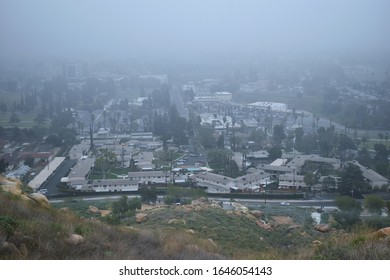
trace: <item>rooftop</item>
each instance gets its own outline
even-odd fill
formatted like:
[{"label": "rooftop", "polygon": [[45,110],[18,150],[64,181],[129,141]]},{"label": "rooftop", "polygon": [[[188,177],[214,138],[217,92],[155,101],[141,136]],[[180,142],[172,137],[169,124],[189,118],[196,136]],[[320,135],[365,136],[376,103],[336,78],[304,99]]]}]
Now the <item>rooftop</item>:
[{"label": "rooftop", "polygon": [[48,178],[61,164],[65,159],[65,157],[56,157],[50,162],[49,162],[45,168],[41,170],[41,171],[35,178],[31,180],[28,184],[31,188],[36,189],[40,188],[41,186]]}]

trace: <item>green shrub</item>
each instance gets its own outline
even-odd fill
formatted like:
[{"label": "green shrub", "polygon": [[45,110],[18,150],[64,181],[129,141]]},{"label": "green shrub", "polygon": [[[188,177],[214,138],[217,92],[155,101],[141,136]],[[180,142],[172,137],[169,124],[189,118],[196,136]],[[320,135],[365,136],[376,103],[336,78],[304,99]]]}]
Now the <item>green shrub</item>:
[{"label": "green shrub", "polygon": [[364,221],[365,224],[370,227],[374,229],[379,229],[387,227],[390,227],[390,217],[372,216]]},{"label": "green shrub", "polygon": [[7,215],[1,215],[0,218],[0,232],[3,232],[6,236],[7,237],[12,235],[19,224],[15,219]]}]

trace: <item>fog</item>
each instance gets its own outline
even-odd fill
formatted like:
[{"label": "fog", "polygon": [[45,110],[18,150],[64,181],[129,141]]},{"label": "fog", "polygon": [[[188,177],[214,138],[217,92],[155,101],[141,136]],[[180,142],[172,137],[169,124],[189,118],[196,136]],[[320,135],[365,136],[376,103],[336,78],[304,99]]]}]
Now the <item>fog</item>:
[{"label": "fog", "polygon": [[321,1],[303,0],[299,1],[257,0],[238,1],[232,0],[167,0],[161,1],[143,0],[135,1],[115,0],[111,1],[95,0],[80,1],[76,0],[0,0],[0,57],[70,56],[101,55],[128,56],[179,56],[196,57],[204,55],[222,54],[265,53],[315,53],[319,52],[370,53],[387,51],[390,41],[390,0],[331,0]]}]

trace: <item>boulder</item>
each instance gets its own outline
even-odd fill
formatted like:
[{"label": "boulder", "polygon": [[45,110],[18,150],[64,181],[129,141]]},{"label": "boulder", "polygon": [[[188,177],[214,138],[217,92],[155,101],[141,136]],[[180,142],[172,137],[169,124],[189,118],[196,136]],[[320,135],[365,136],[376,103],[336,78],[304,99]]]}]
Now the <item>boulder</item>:
[{"label": "boulder", "polygon": [[67,207],[62,207],[58,210],[61,212],[66,213],[70,211],[71,210]]},{"label": "boulder", "polygon": [[208,247],[210,248],[214,248],[214,249],[218,248],[217,244],[215,243],[213,239],[209,238],[207,239]]},{"label": "boulder", "polygon": [[20,181],[15,180],[6,178],[1,178],[0,181],[0,189],[4,190],[3,191],[11,193],[15,195],[21,195],[22,193],[21,185]]},{"label": "boulder", "polygon": [[71,234],[65,241],[68,245],[75,246],[77,246],[85,242],[85,240],[83,236],[76,234]]},{"label": "boulder", "polygon": [[113,212],[110,210],[100,210],[100,213],[102,217],[104,217],[109,215]]},{"label": "boulder", "polygon": [[260,218],[264,216],[264,213],[262,211],[258,210],[254,210],[250,211],[250,213],[251,214],[257,218]]},{"label": "boulder", "polygon": [[390,227],[385,227],[387,228],[383,228],[373,233],[373,236],[377,238],[384,238],[388,236],[390,236]]},{"label": "boulder", "polygon": [[272,225],[270,224],[268,224],[262,221],[258,220],[257,219],[256,223],[258,226],[269,231],[272,229]]},{"label": "boulder", "polygon": [[322,245],[322,242],[318,240],[314,240],[312,243],[313,245],[318,246]]},{"label": "boulder", "polygon": [[50,204],[46,196],[42,194],[36,193],[32,193],[27,196],[32,200],[36,202],[43,207],[48,208],[50,207]]},{"label": "boulder", "polygon": [[324,233],[325,233],[329,232],[331,228],[330,227],[328,224],[318,224],[320,225],[315,225],[314,229],[315,228],[318,231]]},{"label": "boulder", "polygon": [[148,216],[146,213],[137,213],[135,216],[136,222],[139,223],[146,221],[146,220]]},{"label": "boulder", "polygon": [[186,224],[186,221],[183,219],[173,219],[169,220],[168,224]]},{"label": "boulder", "polygon": [[206,204],[207,200],[206,198],[202,197],[201,197],[197,199],[192,201],[191,204],[194,205],[202,205]]},{"label": "boulder", "polygon": [[222,208],[221,205],[220,205],[216,203],[212,203],[211,202],[210,207],[215,208]]},{"label": "boulder", "polygon": [[185,232],[192,234],[195,234],[195,231],[193,229],[189,229]]},{"label": "boulder", "polygon": [[18,248],[12,243],[8,242],[2,242],[0,245],[0,256],[5,259],[20,259],[22,258],[22,254]]},{"label": "boulder", "polygon": [[239,203],[233,202],[232,205],[234,207],[236,212],[241,212],[245,214],[248,213],[249,209],[245,206]]},{"label": "boulder", "polygon": [[88,211],[93,214],[100,214],[100,212],[98,208],[94,206],[89,206]]}]

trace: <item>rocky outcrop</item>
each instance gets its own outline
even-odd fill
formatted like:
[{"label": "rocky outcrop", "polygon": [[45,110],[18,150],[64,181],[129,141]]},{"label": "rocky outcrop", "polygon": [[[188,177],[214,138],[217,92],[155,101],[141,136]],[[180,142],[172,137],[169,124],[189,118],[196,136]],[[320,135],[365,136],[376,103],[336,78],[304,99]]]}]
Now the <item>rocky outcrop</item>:
[{"label": "rocky outcrop", "polygon": [[318,246],[322,245],[322,242],[318,240],[314,240],[312,243],[313,245]]},{"label": "rocky outcrop", "polygon": [[264,216],[264,212],[263,212],[259,210],[250,210],[252,211],[248,212],[257,218],[262,218]]},{"label": "rocky outcrop", "polygon": [[385,227],[387,228],[383,228],[373,233],[373,235],[374,237],[379,239],[388,237],[389,235],[390,237],[390,227]]},{"label": "rocky outcrop", "polygon": [[250,211],[249,210],[248,207],[245,206],[239,203],[233,202],[231,205],[234,207],[236,212],[240,212],[246,214]]},{"label": "rocky outcrop", "polygon": [[68,245],[75,246],[77,246],[85,242],[85,240],[83,236],[76,234],[71,234],[65,241]]},{"label": "rocky outcrop", "polygon": [[27,196],[32,200],[36,202],[41,206],[45,208],[49,208],[50,206],[50,204],[46,196],[42,194],[36,193],[32,193]]},{"label": "rocky outcrop", "polygon": [[272,225],[265,223],[265,221],[257,220],[256,222],[257,226],[258,226],[269,231],[272,229]]},{"label": "rocky outcrop", "polygon": [[191,204],[195,206],[196,205],[205,205],[207,203],[207,199],[203,197],[201,197],[197,199],[192,201]]},{"label": "rocky outcrop", "polygon": [[135,216],[136,221],[137,223],[141,223],[147,220],[148,215],[145,213],[137,213]]},{"label": "rocky outcrop", "polygon": [[187,222],[183,219],[173,219],[169,220],[168,224],[181,224],[185,225],[186,223]]},{"label": "rocky outcrop", "polygon": [[320,225],[315,225],[314,229],[315,228],[318,231],[324,233],[326,233],[330,231],[331,229],[329,225],[327,224],[318,224]]},{"label": "rocky outcrop", "polygon": [[93,214],[100,214],[100,211],[97,207],[93,206],[89,206],[88,211]]}]

